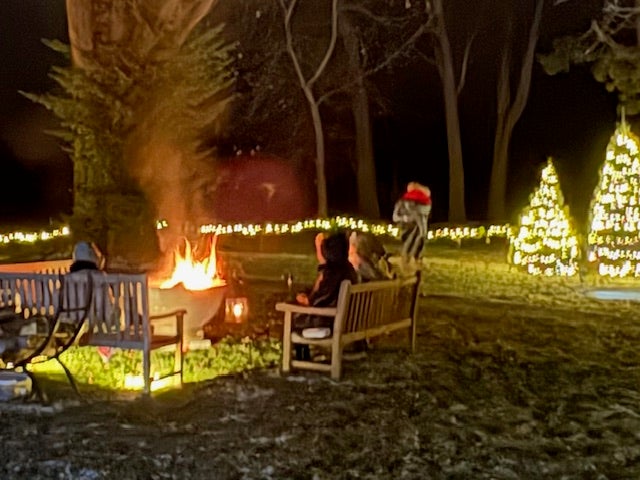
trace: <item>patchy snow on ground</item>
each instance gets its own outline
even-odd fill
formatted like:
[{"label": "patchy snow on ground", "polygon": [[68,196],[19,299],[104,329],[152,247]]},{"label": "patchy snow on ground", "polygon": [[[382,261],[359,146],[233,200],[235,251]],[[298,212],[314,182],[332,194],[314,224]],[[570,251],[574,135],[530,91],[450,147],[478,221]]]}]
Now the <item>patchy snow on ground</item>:
[{"label": "patchy snow on ground", "polygon": [[375,340],[365,359],[346,363],[343,380],[337,383],[319,373],[295,372],[284,378],[276,369],[220,378],[147,399],[105,401],[98,396],[47,411],[0,408],[0,478],[138,479],[498,479],[640,479],[640,305],[627,301],[601,301],[584,296],[587,289],[617,283],[595,278],[535,278],[513,270],[494,252],[428,248],[419,308],[418,347],[416,354],[406,352],[406,333]]}]

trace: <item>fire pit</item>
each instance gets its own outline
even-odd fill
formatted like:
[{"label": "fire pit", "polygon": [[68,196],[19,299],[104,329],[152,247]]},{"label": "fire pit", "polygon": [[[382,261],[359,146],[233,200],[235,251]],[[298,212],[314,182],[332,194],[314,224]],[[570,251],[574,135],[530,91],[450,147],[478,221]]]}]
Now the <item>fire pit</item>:
[{"label": "fire pit", "polygon": [[[149,296],[151,315],[169,311],[179,308],[184,308],[188,311],[184,321],[184,339],[186,347],[203,339],[203,326],[212,319],[218,313],[224,300],[226,289],[226,283],[218,277],[216,265],[215,246],[215,239],[209,244],[209,252],[205,259],[196,260],[190,244],[185,238],[184,251],[178,247],[174,253],[174,269],[169,279],[161,280],[156,278],[152,281]],[[154,322],[156,333],[161,333],[164,327],[161,322]]]},{"label": "fire pit", "polygon": [[[162,313],[178,308],[184,308],[188,311],[184,319],[184,341],[187,346],[195,340],[201,340],[203,336],[203,326],[213,318],[219,310],[225,297],[226,285],[222,284],[203,290],[188,290],[181,284],[171,288],[149,288],[149,295],[150,311],[151,315]],[[160,333],[163,326],[161,322],[155,322],[156,333]]]}]

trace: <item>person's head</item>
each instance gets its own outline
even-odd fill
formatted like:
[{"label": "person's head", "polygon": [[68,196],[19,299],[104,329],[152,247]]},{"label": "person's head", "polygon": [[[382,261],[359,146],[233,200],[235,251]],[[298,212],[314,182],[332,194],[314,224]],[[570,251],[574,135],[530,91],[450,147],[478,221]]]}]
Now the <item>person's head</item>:
[{"label": "person's head", "polygon": [[386,254],[384,247],[378,238],[373,234],[369,232],[363,232],[353,231],[349,238],[350,248],[350,252],[355,252],[359,255],[369,258],[375,256],[382,257]]},{"label": "person's head", "polygon": [[322,254],[327,262],[334,262],[336,263],[348,261],[349,253],[349,240],[344,232],[335,232],[324,238],[321,247]]},{"label": "person's head", "polygon": [[95,244],[85,241],[79,241],[74,247],[72,258],[74,264],[93,264],[97,270],[103,268],[103,259],[101,254]]}]

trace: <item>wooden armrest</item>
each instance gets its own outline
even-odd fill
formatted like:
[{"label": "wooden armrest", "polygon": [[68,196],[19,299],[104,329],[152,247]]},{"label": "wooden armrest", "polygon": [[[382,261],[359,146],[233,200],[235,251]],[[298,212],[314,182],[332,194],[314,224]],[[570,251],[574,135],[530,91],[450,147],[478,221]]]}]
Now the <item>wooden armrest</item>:
[{"label": "wooden armrest", "polygon": [[178,309],[172,311],[154,315],[149,316],[149,320],[151,321],[166,318],[173,317],[173,316],[177,317],[185,315],[188,311],[185,309]]},{"label": "wooden armrest", "polygon": [[335,317],[337,314],[337,308],[333,307],[327,307],[323,308],[315,307],[311,307],[288,303],[282,302],[276,303],[276,310],[284,312],[300,313],[331,317]]}]

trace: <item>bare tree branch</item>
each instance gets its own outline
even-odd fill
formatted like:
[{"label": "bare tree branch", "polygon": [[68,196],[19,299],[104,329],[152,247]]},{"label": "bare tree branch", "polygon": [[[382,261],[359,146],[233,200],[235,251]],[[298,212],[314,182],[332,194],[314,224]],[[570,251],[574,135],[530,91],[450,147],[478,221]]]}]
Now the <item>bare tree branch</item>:
[{"label": "bare tree branch", "polygon": [[474,31],[474,32],[469,40],[466,45],[462,63],[461,74],[460,72],[460,77],[457,89],[457,94],[459,95],[464,87],[466,79],[466,75],[468,67],[468,63],[471,46],[478,31]]},{"label": "bare tree branch", "polygon": [[340,12],[349,13],[357,13],[362,15],[366,17],[375,22],[386,25],[392,24],[396,24],[400,25],[405,22],[405,17],[401,17],[397,18],[386,16],[381,15],[377,15],[370,10],[366,8],[360,4],[353,4],[349,3],[340,7]]},{"label": "bare tree branch", "polygon": [[337,41],[338,31],[338,0],[332,0],[331,34],[330,43],[326,50],[325,55],[318,67],[313,77],[308,81],[308,85],[312,86],[322,74],[332,55]]},{"label": "bare tree branch", "polygon": [[[368,77],[380,71],[388,66],[408,51],[408,50],[427,30],[427,24],[421,24],[419,28],[401,45],[389,55],[381,62],[374,67],[364,72],[362,78]],[[361,79],[355,79],[342,85],[338,88],[326,92],[318,99],[318,103],[322,103],[335,94],[348,90],[356,84]]]},{"label": "bare tree branch", "polygon": [[285,13],[285,17],[284,21],[285,29],[286,47],[293,64],[296,74],[301,85],[304,88],[307,84],[306,80],[303,73],[293,45],[293,38],[291,28],[291,20],[297,4],[297,0],[291,0],[288,6],[284,0],[280,0],[280,3]]}]

